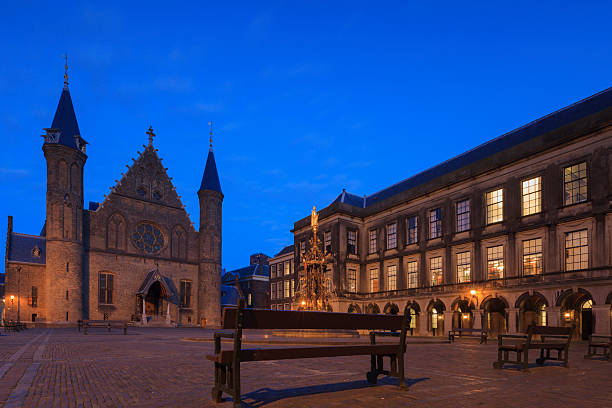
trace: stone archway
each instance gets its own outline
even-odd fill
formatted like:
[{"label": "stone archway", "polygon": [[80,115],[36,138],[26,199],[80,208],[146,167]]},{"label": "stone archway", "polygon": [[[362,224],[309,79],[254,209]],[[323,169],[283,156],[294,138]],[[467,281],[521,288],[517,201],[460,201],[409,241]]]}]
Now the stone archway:
[{"label": "stone archway", "polygon": [[446,310],[446,306],[441,300],[437,299],[432,299],[429,303],[427,308],[428,318],[428,332],[435,336],[443,336],[445,331],[444,313]]},{"label": "stone archway", "polygon": [[378,314],[380,313],[380,309],[378,305],[375,303],[370,303],[366,308],[365,314]]},{"label": "stone archway", "polygon": [[533,292],[532,294],[525,292],[516,300],[515,307],[519,309],[518,332],[526,333],[529,325],[537,325],[544,326],[548,324],[547,308],[549,307],[548,302],[544,295],[538,292]]},{"label": "stone archway", "polygon": [[358,304],[354,303],[353,303],[349,305],[347,312],[350,313],[361,313],[361,309]]},{"label": "stone archway", "polygon": [[385,306],[383,310],[384,315],[385,314],[389,314],[396,315],[399,313],[399,309],[398,305],[394,303],[388,302]]},{"label": "stone archway", "polygon": [[409,326],[411,336],[415,334],[415,331],[420,330],[419,328],[421,323],[419,317],[421,310],[419,304],[414,300],[412,301],[408,301],[404,309],[404,314],[408,313],[410,317]]},{"label": "stone archway", "polygon": [[468,298],[464,298],[458,297],[451,305],[451,310],[453,311],[452,318],[452,328],[472,328],[473,324],[473,315],[472,310],[475,308],[473,303]]},{"label": "stone archway", "polygon": [[490,336],[497,337],[498,334],[505,334],[508,329],[507,309],[509,308],[508,302],[502,297],[487,296],[481,303],[481,307],[484,312],[484,319],[482,323],[483,328],[487,329]]},{"label": "stone archway", "polygon": [[561,326],[575,326],[574,338],[588,340],[589,336],[593,334],[595,323],[592,311],[592,307],[594,304],[593,298],[589,292],[581,288],[576,291],[568,290],[562,293],[557,300],[557,304],[561,309]]},{"label": "stone archway", "polygon": [[144,298],[145,306],[145,311],[148,316],[157,316],[161,314],[161,307],[162,299],[167,297],[166,291],[162,285],[157,281],[151,284]]}]

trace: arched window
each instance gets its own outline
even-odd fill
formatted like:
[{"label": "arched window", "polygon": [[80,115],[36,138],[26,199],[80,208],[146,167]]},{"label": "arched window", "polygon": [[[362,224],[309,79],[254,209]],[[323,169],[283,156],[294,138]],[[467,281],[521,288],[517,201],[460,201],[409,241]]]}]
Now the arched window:
[{"label": "arched window", "polygon": [[171,253],[173,258],[183,259],[187,258],[187,247],[186,242],[187,242],[185,229],[180,226],[176,226],[173,230],[172,234],[171,245]]},{"label": "arched window", "polygon": [[124,218],[120,214],[116,213],[111,216],[108,222],[107,229],[107,248],[114,249],[123,250],[125,249],[126,235],[126,224]]}]

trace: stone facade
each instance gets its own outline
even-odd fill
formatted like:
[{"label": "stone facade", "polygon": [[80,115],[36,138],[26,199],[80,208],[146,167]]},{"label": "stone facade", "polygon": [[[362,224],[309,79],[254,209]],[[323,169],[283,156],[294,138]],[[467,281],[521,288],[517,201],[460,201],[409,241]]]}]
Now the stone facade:
[{"label": "stone facade", "polygon": [[222,203],[223,199],[211,145],[201,186],[198,192],[201,213],[199,231],[195,229],[153,145],[153,131],[149,128],[149,141],[101,203],[92,203],[85,210],[83,197],[84,169],[87,158],[85,148],[86,142],[81,138],[67,84],[62,93],[52,127],[47,129],[43,149],[47,165],[47,192],[46,221],[40,236],[30,236],[13,232],[10,216],[5,260],[6,268],[6,293],[16,297],[5,314],[6,319],[50,323],[73,323],[81,319],[110,319],[139,321],[143,324],[201,324],[218,327],[220,321],[221,233]]},{"label": "stone facade", "polygon": [[[335,312],[401,313],[405,310],[413,315],[413,334],[445,335],[451,327],[485,327],[494,333],[524,331],[529,324],[576,325],[576,336],[586,337],[592,332],[610,334],[612,322],[612,211],[612,93],[610,89],[529,124],[420,174],[369,196],[360,197],[344,191],[334,202],[319,212],[320,241],[329,246],[334,259],[326,267],[332,277],[335,294],[332,303]],[[293,232],[295,245],[294,266],[300,269],[299,256],[312,233],[308,217],[295,223]]]},{"label": "stone facade", "polygon": [[284,248],[270,260],[270,298],[271,308],[275,310],[291,310],[295,299],[294,286],[295,281],[294,254],[294,244]]},{"label": "stone facade", "polygon": [[261,253],[250,255],[250,265],[246,267],[224,273],[222,277],[222,284],[235,287],[240,289],[240,295],[244,297],[247,307],[269,309],[270,305],[269,280],[270,282],[269,257]]}]

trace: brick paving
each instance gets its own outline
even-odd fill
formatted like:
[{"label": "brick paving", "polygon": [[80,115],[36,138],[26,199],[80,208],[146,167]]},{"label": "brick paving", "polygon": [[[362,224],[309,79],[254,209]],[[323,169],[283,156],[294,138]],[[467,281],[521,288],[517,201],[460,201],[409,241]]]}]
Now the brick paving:
[{"label": "brick paving", "polygon": [[[582,343],[572,344],[569,369],[556,366],[552,362],[541,368],[535,367],[528,373],[520,372],[513,367],[494,371],[492,364],[496,357],[496,344],[479,345],[477,341],[464,340],[451,344],[409,344],[406,359],[408,391],[399,391],[394,378],[381,378],[376,386],[368,385],[364,378],[369,366],[369,356],[246,363],[242,365],[242,385],[244,406],[249,407],[440,407],[538,407],[559,406],[612,407],[612,362],[583,360],[587,345]],[[32,407],[232,407],[231,401],[216,405],[209,399],[213,380],[212,364],[203,357],[212,351],[212,342],[184,341],[185,338],[210,338],[210,332],[198,329],[145,329],[131,328],[125,337],[120,329],[109,333],[101,329],[93,330],[86,336],[74,329],[35,329],[0,337],[0,366],[10,365],[0,380],[0,405],[7,407],[19,406]]]}]

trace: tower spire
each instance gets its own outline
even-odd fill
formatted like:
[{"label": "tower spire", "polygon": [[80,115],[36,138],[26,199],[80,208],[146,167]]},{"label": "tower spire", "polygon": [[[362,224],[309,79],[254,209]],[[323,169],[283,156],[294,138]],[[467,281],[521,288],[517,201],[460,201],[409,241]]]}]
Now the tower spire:
[{"label": "tower spire", "polygon": [[209,151],[211,152],[213,151],[212,138],[213,134],[212,121],[209,121],[208,124],[210,127],[210,144]]},{"label": "tower spire", "polygon": [[68,69],[67,58],[67,54],[64,54],[63,56],[65,60],[65,64],[64,83],[64,88],[67,88],[68,86]]}]

